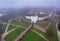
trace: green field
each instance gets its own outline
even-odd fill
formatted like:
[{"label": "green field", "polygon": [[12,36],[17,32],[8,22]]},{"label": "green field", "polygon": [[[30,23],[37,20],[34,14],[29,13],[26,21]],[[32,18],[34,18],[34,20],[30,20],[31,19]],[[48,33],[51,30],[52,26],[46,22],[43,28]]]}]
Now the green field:
[{"label": "green field", "polygon": [[16,36],[20,34],[23,30],[22,28],[18,28],[12,32],[5,37],[5,40],[8,41],[12,41]]},{"label": "green field", "polygon": [[48,30],[46,34],[48,39],[51,41],[58,41],[57,36],[56,26],[54,25],[56,25],[56,21],[52,21],[51,24],[51,25]]},{"label": "green field", "polygon": [[20,40],[22,41],[46,41],[44,39],[37,34],[31,31],[29,31],[23,38],[23,39]]},{"label": "green field", "polygon": [[[48,33],[45,33],[33,27],[22,39],[19,41],[47,41],[44,39],[36,33],[32,31],[31,30],[33,30],[41,34],[45,37],[50,41],[57,41],[57,37],[55,25],[55,21],[54,23],[53,21],[49,29],[52,30],[53,34],[54,35],[50,37],[46,34]],[[17,37],[24,29],[25,28],[29,25],[29,23],[25,22],[21,21],[23,22],[11,22],[11,24],[22,26],[22,27],[19,27],[11,25],[10,26],[8,30],[9,32],[10,30],[15,28],[17,29],[8,34],[5,38],[6,41],[13,41],[13,39]],[[23,26],[24,28],[22,28]],[[17,27],[18,28],[16,28],[16,27]],[[53,29],[50,29],[51,28]],[[52,38],[51,39],[51,37],[52,37]]]}]

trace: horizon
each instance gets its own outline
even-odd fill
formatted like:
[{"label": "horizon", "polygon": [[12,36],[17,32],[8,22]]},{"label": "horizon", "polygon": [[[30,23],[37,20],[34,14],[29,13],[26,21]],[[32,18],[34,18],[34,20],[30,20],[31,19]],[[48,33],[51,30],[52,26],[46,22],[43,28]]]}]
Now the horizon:
[{"label": "horizon", "polygon": [[60,8],[60,1],[58,0],[0,0],[0,8],[18,8],[31,7],[53,7]]}]

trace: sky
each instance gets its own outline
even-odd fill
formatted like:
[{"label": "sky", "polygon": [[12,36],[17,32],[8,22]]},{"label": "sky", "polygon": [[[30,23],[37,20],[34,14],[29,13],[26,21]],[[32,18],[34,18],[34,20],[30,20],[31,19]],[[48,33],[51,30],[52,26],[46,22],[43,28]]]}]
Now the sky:
[{"label": "sky", "polygon": [[27,7],[60,7],[60,0],[0,0],[0,8],[4,8],[7,7],[5,8],[10,7],[16,8]]}]

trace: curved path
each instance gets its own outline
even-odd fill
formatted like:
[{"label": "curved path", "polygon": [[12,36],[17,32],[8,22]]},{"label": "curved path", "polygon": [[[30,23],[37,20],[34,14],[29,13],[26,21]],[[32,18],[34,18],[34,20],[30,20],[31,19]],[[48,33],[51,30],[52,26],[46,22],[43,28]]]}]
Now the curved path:
[{"label": "curved path", "polygon": [[[16,25],[14,24],[10,24],[18,27],[14,28],[11,30],[7,32],[6,32],[4,37],[5,37],[10,33],[19,27],[24,28],[23,26]],[[41,34],[34,30],[30,30],[32,31],[40,36],[47,41],[47,39]]]},{"label": "curved path", "polygon": [[9,31],[8,31],[2,35],[2,40],[4,38],[10,33],[16,29],[17,29],[17,27],[13,29]]},{"label": "curved path", "polygon": [[30,30],[36,33],[40,36],[47,41],[48,41],[43,35],[34,30]]},{"label": "curved path", "polygon": [[[9,20],[6,28],[4,33],[3,33],[2,37],[3,41],[5,36],[6,36],[6,32],[7,32],[10,25],[11,20]],[[3,25],[5,24],[7,23],[3,23]]]}]

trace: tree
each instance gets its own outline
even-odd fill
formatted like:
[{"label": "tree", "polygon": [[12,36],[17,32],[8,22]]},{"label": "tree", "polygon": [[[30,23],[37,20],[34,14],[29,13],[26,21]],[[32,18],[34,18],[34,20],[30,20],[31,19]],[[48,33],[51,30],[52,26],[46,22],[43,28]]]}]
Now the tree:
[{"label": "tree", "polygon": [[0,37],[1,39],[1,35],[2,35],[4,31],[3,26],[4,25],[0,24]]},{"label": "tree", "polygon": [[0,22],[1,25],[3,23],[1,19]]}]

